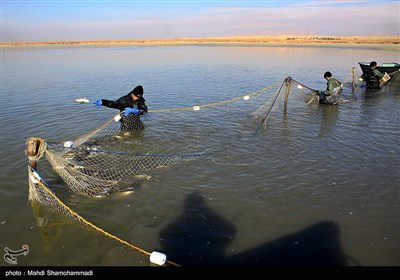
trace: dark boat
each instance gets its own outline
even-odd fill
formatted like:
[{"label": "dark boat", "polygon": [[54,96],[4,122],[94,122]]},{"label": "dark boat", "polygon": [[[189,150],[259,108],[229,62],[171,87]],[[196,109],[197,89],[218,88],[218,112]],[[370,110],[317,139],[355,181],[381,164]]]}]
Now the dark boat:
[{"label": "dark boat", "polygon": [[[385,73],[392,74],[395,72],[400,70],[400,64],[398,63],[393,62],[391,63],[382,63],[381,65],[377,65],[376,69],[382,73]],[[370,62],[358,62],[360,66],[363,73],[364,74],[366,69],[370,67]]]}]

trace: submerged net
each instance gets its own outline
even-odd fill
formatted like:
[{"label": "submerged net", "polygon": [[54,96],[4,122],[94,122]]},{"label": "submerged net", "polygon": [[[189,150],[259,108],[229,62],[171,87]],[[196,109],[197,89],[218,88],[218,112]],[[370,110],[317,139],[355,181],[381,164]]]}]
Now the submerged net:
[{"label": "submerged net", "polygon": [[[60,200],[50,188],[37,171],[33,167],[28,167],[29,181],[29,197],[37,222],[38,227],[41,228],[42,236],[46,239],[51,239],[54,234],[54,231],[58,231],[60,225],[67,223],[74,222],[87,229],[95,231],[133,250],[138,251],[148,256],[151,256],[151,252],[147,251],[124,240],[106,231],[83,218]],[[172,261],[168,260],[165,265],[180,266],[177,264]]]},{"label": "submerged net", "polygon": [[134,190],[141,182],[152,179],[152,175],[145,173],[192,161],[200,157],[206,156],[206,153],[180,154],[140,154],[120,153],[97,150],[93,150],[89,147],[83,148],[66,148],[60,145],[49,145],[46,156],[53,168],[67,184],[73,192],[79,194],[91,197],[102,196],[116,192]]},{"label": "submerged net", "polygon": [[[209,138],[218,139],[218,135],[224,131],[219,128],[213,127],[214,119],[218,119],[225,129],[235,129],[240,121],[248,117],[243,111],[248,115],[268,98],[268,97],[280,84],[275,85],[246,95],[228,100],[206,105],[164,110],[154,110],[143,116],[142,120],[151,123],[151,127],[158,129],[158,135],[160,129],[169,129],[167,125],[181,128],[180,139],[195,138],[199,140],[196,149],[202,149],[204,152],[186,153],[152,153],[145,151],[138,153],[125,152],[132,150],[132,144],[125,147],[120,145],[106,145],[116,137],[121,137],[120,113],[98,128],[75,139],[63,142],[44,142],[46,147],[42,151],[54,170],[64,181],[72,192],[78,194],[90,197],[102,196],[117,192],[134,190],[145,181],[151,180],[157,175],[167,172],[176,172],[176,168],[172,169],[168,167],[182,166],[192,161],[206,156],[214,152],[210,145],[216,144],[205,140]],[[175,142],[169,146],[175,146],[175,151],[180,147],[185,147],[184,143]],[[230,118],[233,114],[236,118]],[[116,147],[122,149],[116,151]]]},{"label": "submerged net", "polygon": [[[223,130],[219,127],[214,127],[216,117],[223,121],[218,124],[224,125],[226,129],[233,129],[248,121],[256,119],[271,110],[264,108],[258,108],[274,94],[279,94],[278,90],[282,83],[277,83],[270,87],[232,99],[211,104],[183,108],[151,111],[141,119],[149,128],[159,134],[167,124],[181,131],[189,137],[199,139],[197,149],[209,150],[201,153],[151,153],[142,148],[142,153],[130,153],[131,147],[126,147],[119,145],[107,145],[108,140],[121,137],[120,115],[119,114],[95,130],[73,139],[61,142],[47,142],[42,139],[32,137],[27,140],[27,153],[29,161],[28,171],[29,185],[29,198],[43,238],[49,239],[60,230],[60,225],[73,222],[102,234],[125,246],[149,256],[152,254],[104,230],[85,219],[61,201],[54,191],[41,176],[36,168],[36,164],[40,158],[45,157],[53,169],[63,180],[72,193],[88,197],[95,197],[123,191],[132,190],[146,181],[165,172],[175,172],[176,166],[184,166],[188,163],[207,156],[214,152],[209,146],[216,143],[204,141],[208,138],[216,138]],[[180,266],[168,259],[167,265]],[[175,143],[178,148],[183,143]],[[250,114],[259,109],[255,115]]]},{"label": "submerged net", "polygon": [[[119,114],[94,130],[73,139],[61,142],[47,142],[43,139],[31,138],[27,140],[27,153],[29,160],[29,199],[38,215],[38,224],[42,225],[46,224],[45,213],[60,213],[65,217],[90,229],[95,230],[129,247],[149,255],[150,253],[112,235],[82,218],[59,199],[55,193],[39,174],[36,168],[36,163],[44,155],[53,169],[63,180],[71,192],[87,197],[103,196],[116,192],[135,190],[141,184],[167,172],[176,172],[176,166],[185,166],[190,162],[217,153],[222,144],[232,143],[235,136],[241,137],[243,131],[249,132],[245,136],[257,134],[268,122],[280,121],[288,108],[294,113],[299,108],[303,109],[315,99],[317,91],[287,76],[284,80],[264,88],[227,100],[219,101],[209,104],[179,108],[151,110],[139,120],[134,128],[140,128],[145,122],[147,132],[157,140],[164,139],[165,133],[179,133],[181,137],[175,142],[168,146],[168,152],[156,153],[145,147],[138,148],[141,152],[131,153],[132,148],[129,140],[126,147],[119,145],[106,145],[110,139],[118,139],[122,136],[120,119],[123,117]],[[181,153],[188,136],[191,141],[191,148],[203,152]],[[342,84],[348,86],[347,77]],[[63,217],[54,220],[63,222]],[[157,147],[157,142],[151,145]]]},{"label": "submerged net", "polygon": [[[149,181],[165,172],[176,172],[177,167],[218,152],[223,142],[225,151],[235,134],[239,135],[249,127],[248,134],[250,135],[262,128],[275,111],[277,119],[281,117],[282,111],[287,110],[287,105],[290,98],[298,102],[293,102],[294,106],[303,106],[315,97],[316,91],[288,77],[283,81],[247,94],[227,100],[204,105],[197,105],[189,107],[160,110],[151,110],[137,121],[142,125],[142,121],[148,125],[149,134],[154,133],[154,139],[162,139],[164,131],[178,131],[180,137],[173,143],[168,143],[168,149],[174,152],[155,153],[142,147],[142,152],[135,153],[127,152],[132,150],[132,144],[128,142],[127,146],[106,144],[116,137],[121,137],[120,113],[104,124],[90,132],[70,140],[62,142],[46,142],[42,140],[38,146],[42,147],[41,151],[37,153],[38,159],[30,158],[31,162],[37,160],[44,154],[54,170],[63,180],[72,192],[83,196],[92,197],[104,196],[115,192],[130,191],[134,190],[145,181]],[[182,153],[182,147],[188,146],[185,142],[190,137],[191,147],[202,152]]]},{"label": "submerged net", "polygon": [[400,87],[400,70],[395,72],[389,73],[389,75],[391,79],[384,84],[386,84],[390,87],[396,87],[396,88]]},{"label": "submerged net", "polygon": [[[304,108],[304,104],[318,102],[317,91],[291,78],[287,78],[270,86],[239,96],[230,99],[180,108],[149,110],[148,114],[139,117],[133,116],[126,117],[119,113],[99,127],[85,134],[64,142],[48,142],[42,141],[42,150],[37,152],[37,159],[31,158],[31,162],[39,159],[44,154],[54,170],[63,180],[73,193],[89,197],[103,196],[116,192],[134,190],[145,181],[149,181],[165,172],[176,172],[178,166],[183,167],[188,163],[215,153],[222,147],[226,150],[234,142],[234,137],[241,137],[251,135],[258,132],[272,118],[279,120],[290,106],[293,113],[298,106]],[[122,121],[131,124],[131,130],[141,130],[146,123],[146,134],[151,136],[151,147],[145,145],[132,147],[132,143],[128,141],[126,146],[109,144],[127,133],[122,128]],[[362,82],[353,68],[347,77],[341,81],[343,86],[356,86]],[[190,148],[198,152],[181,152],[186,145],[190,138]],[[397,73],[390,81],[394,83],[399,80]],[[161,142],[171,138],[175,139],[160,146]],[[167,134],[179,134],[179,137],[171,137]],[[161,150],[156,147],[164,147],[168,150]]]}]

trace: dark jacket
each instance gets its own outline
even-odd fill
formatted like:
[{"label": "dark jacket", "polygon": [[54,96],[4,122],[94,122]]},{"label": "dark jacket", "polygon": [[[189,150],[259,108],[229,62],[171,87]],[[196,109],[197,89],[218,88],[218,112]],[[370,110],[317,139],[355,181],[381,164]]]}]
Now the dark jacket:
[{"label": "dark jacket", "polygon": [[108,107],[116,109],[120,109],[118,110],[123,111],[127,108],[138,108],[140,113],[140,115],[144,114],[148,112],[147,106],[145,104],[145,100],[142,95],[137,101],[133,101],[131,94],[135,94],[137,92],[143,94],[143,88],[140,86],[136,86],[131,92],[126,95],[121,97],[115,101],[107,100],[105,99],[101,99],[102,103],[102,105]]},{"label": "dark jacket", "polygon": [[103,99],[101,99],[102,105],[111,108],[118,109],[122,112],[127,108],[135,108],[139,109],[139,115],[137,116],[130,114],[127,116],[121,115],[121,131],[123,132],[141,130],[146,127],[140,119],[140,115],[146,114],[148,112],[148,108],[145,104],[145,100],[142,96],[136,101],[133,100],[131,94],[140,93],[141,96],[143,93],[143,89],[142,86],[136,86],[131,92],[126,95],[121,97],[115,101]]},{"label": "dark jacket", "polygon": [[365,79],[366,83],[366,88],[369,89],[380,89],[379,78],[380,78],[379,71],[375,70],[371,67],[370,67],[368,68],[367,68],[364,74]]}]

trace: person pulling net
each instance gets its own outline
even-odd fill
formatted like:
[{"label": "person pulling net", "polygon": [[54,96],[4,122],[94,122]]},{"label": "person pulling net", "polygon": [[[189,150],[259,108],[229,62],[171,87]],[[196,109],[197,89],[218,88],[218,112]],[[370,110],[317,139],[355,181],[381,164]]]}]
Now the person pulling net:
[{"label": "person pulling net", "polygon": [[143,98],[144,88],[140,85],[135,87],[132,91],[125,95],[114,101],[105,99],[100,99],[94,102],[97,107],[103,106],[116,109],[119,109],[122,114],[120,115],[121,131],[124,134],[130,134],[132,131],[143,130],[145,127],[144,123],[141,121],[140,116],[148,113],[148,109],[145,103],[145,99]]},{"label": "person pulling net", "polygon": [[337,105],[338,103],[340,94],[342,90],[343,86],[337,79],[333,77],[332,73],[330,71],[326,71],[324,74],[324,79],[328,80],[327,81],[326,91],[318,91],[317,93],[318,99],[320,104]]}]

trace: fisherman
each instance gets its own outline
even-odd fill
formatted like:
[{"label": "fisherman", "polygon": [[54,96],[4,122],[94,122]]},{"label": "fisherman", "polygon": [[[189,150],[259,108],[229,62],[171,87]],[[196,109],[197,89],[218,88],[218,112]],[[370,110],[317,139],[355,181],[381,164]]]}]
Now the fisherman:
[{"label": "fisherman", "polygon": [[376,69],[377,67],[377,63],[376,61],[372,61],[370,64],[370,67],[365,70],[364,76],[366,83],[366,88],[369,89],[381,89],[379,80],[384,77],[384,74],[380,72],[380,71]]},{"label": "fisherman", "polygon": [[336,79],[333,77],[331,72],[328,71],[324,73],[324,77],[327,81],[327,87],[325,91],[318,91],[317,94],[319,97],[319,103],[323,104],[327,104],[336,105],[338,102],[339,97],[342,87],[341,83]]},{"label": "fisherman", "polygon": [[143,97],[143,88],[141,85],[137,85],[132,91],[125,95],[114,101],[103,99],[102,98],[93,103],[98,106],[104,106],[116,109],[118,109],[122,112],[120,121],[121,123],[121,132],[128,134],[133,131],[143,130],[145,127],[144,123],[140,119],[140,115],[144,115],[148,112],[148,108],[145,104],[145,100]]}]

